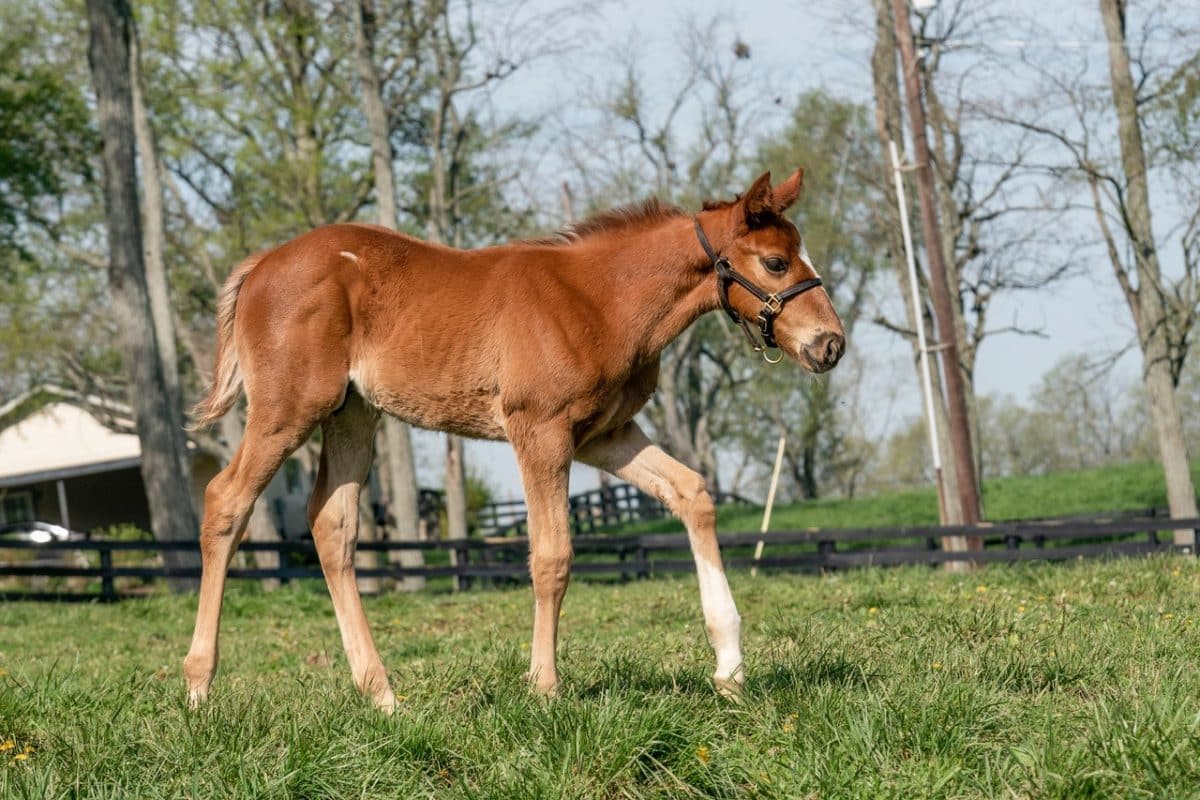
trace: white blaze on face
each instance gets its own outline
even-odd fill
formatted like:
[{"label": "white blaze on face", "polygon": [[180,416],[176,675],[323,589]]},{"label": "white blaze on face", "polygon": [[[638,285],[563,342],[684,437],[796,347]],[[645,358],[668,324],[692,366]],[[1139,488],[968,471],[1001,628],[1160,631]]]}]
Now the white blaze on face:
[{"label": "white blaze on face", "polygon": [[816,273],[815,266],[808,252],[802,237],[800,241],[799,254],[800,258],[814,273],[817,277],[821,277]]}]

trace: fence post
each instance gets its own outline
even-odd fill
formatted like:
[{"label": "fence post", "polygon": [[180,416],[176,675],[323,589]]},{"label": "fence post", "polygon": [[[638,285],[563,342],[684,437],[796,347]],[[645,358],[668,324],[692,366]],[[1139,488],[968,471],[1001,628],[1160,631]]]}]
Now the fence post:
[{"label": "fence post", "polygon": [[835,551],[837,543],[833,540],[818,540],[818,554],[821,556],[820,561],[820,569],[824,570],[828,568],[832,568],[832,565],[828,563],[829,558]]},{"label": "fence post", "polygon": [[[465,568],[469,563],[469,549],[464,542],[456,545],[454,549],[455,559],[459,568]],[[460,573],[455,575],[455,585],[457,590],[464,591],[470,587],[470,581],[469,577]]]},{"label": "fence post", "polygon": [[100,567],[102,571],[101,580],[101,599],[106,602],[111,602],[117,599],[115,591],[114,579],[112,573],[112,551],[108,548],[104,548],[99,550]]}]

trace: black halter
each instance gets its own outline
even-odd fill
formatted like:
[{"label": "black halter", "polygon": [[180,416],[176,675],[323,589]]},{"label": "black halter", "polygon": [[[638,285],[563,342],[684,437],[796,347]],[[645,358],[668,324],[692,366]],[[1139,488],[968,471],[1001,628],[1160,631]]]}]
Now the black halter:
[{"label": "black halter", "polygon": [[[706,237],[698,219],[694,219],[694,223],[699,242],[712,263],[717,276],[718,294],[723,308],[732,320],[742,328],[755,351],[763,353],[764,359],[771,363],[778,363],[769,358],[766,351],[779,348],[773,333],[774,320],[781,312],[785,303],[790,299],[822,285],[822,280],[818,277],[807,279],[777,293],[767,293],[734,269],[728,258],[717,254]],[[749,321],[735,310],[729,302],[728,289],[731,281],[740,285],[763,304],[756,318],[762,342],[755,337]]]}]

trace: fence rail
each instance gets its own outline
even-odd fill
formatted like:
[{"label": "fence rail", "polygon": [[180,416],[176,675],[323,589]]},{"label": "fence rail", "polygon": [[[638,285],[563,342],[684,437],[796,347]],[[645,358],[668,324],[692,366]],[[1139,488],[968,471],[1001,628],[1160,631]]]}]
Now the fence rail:
[{"label": "fence rail", "polygon": [[[1120,514],[1035,522],[1012,522],[975,526],[925,526],[890,528],[827,529],[727,533],[718,536],[728,567],[736,569],[756,564],[766,569],[809,571],[912,564],[938,565],[949,561],[1010,562],[1132,555],[1177,550],[1194,553],[1200,531],[1200,519],[1171,520],[1160,517],[1127,517]],[[98,591],[45,593],[23,590],[0,590],[2,598],[117,599],[130,591],[117,585],[119,580],[199,577],[199,567],[166,570],[161,564],[116,564],[113,557],[123,553],[180,551],[198,553],[196,542],[117,541],[93,539],[40,544],[24,541],[0,542],[0,551],[34,551],[39,557],[32,561],[0,562],[0,578],[73,578],[99,582]],[[448,542],[360,542],[361,551],[385,553],[401,550],[421,550],[432,563],[416,568],[389,564],[357,570],[360,577],[393,578],[416,576],[451,579],[461,589],[478,583],[527,580],[527,539],[519,535]],[[684,532],[616,535],[576,535],[573,540],[576,559],[572,571],[579,575],[606,576],[625,580],[694,569]],[[236,567],[229,571],[230,578],[290,580],[321,577],[312,541],[244,542],[240,551],[278,553],[278,568]],[[979,537],[985,549],[967,552],[943,550],[940,542],[947,536]],[[66,558],[70,553],[84,554],[87,566],[48,559],[50,552]],[[1189,546],[1180,549],[1173,543],[1175,530],[1191,531]],[[765,543],[765,557],[755,563],[751,551],[759,539]]]}]

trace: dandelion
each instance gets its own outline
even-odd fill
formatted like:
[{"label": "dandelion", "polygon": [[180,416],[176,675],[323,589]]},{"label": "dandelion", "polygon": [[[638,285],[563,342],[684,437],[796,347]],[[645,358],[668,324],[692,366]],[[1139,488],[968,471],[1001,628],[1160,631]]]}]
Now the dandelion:
[{"label": "dandelion", "polygon": [[699,761],[704,764],[708,764],[710,760],[710,752],[708,747],[702,745],[697,749],[696,754]]},{"label": "dandelion", "polygon": [[873,606],[868,608],[868,614],[874,615],[878,612],[878,608]]},{"label": "dandelion", "polygon": [[938,661],[935,661],[930,664],[930,668],[935,671],[939,671],[942,670],[943,666],[942,662]]},{"label": "dandelion", "polygon": [[790,733],[794,732],[795,728],[794,724],[790,722],[785,722],[781,729],[785,733]]},{"label": "dandelion", "polygon": [[1174,614],[1170,612],[1167,612],[1162,614],[1162,618],[1165,620],[1169,620],[1174,618]]},{"label": "dandelion", "polygon": [[985,585],[978,585],[976,588],[976,592],[981,594],[988,592],[988,587]]},{"label": "dandelion", "polygon": [[1017,609],[1017,613],[1020,614],[1024,614],[1027,608],[1023,605],[1019,605]]},{"label": "dandelion", "polygon": [[6,752],[15,748],[15,742],[11,739],[9,739],[0,744],[0,752]]}]

